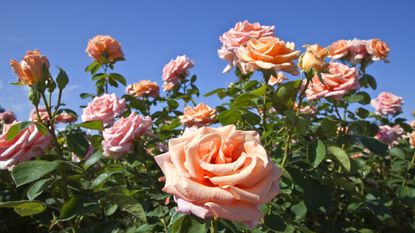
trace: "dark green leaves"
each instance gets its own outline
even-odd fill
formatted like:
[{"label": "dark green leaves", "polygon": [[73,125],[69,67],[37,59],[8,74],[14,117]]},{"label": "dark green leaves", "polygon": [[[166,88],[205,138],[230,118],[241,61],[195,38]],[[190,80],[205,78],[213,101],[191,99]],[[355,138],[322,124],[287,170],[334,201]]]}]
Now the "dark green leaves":
[{"label": "dark green leaves", "polygon": [[279,86],[273,96],[273,104],[276,109],[280,112],[291,108],[295,101],[297,93],[301,84],[301,80],[297,80],[293,81],[287,82]]},{"label": "dark green leaves", "polygon": [[53,178],[47,178],[39,180],[32,184],[32,186],[28,189],[27,194],[28,199],[31,200],[35,199],[38,196],[49,186],[54,182]]},{"label": "dark green leaves", "polygon": [[318,140],[311,143],[310,144],[308,148],[308,157],[309,161],[315,169],[324,159],[326,154],[326,148],[322,141],[320,140]]},{"label": "dark green leaves", "polygon": [[15,212],[21,216],[22,217],[35,215],[43,212],[46,208],[46,207],[42,202],[36,201],[29,201],[23,200],[25,201],[16,201],[4,202],[0,202],[0,208],[13,208]]},{"label": "dark green leaves", "polygon": [[81,196],[75,196],[66,201],[62,208],[60,212],[59,218],[64,221],[72,218],[77,215],[80,216],[93,212],[99,209],[99,206],[96,200],[87,197]]},{"label": "dark green leaves", "polygon": [[58,168],[60,162],[56,160],[56,161],[34,160],[35,161],[30,161],[21,163],[17,165],[13,169],[11,173],[13,179],[17,187],[21,186],[39,179],[52,172],[56,169]]},{"label": "dark green leaves", "polygon": [[241,115],[240,111],[232,109],[228,109],[230,110],[226,110],[220,113],[217,117],[221,124],[224,125],[234,124],[238,122],[241,118],[242,114]]},{"label": "dark green leaves", "polygon": [[342,166],[342,167],[348,171],[350,171],[350,168],[351,166],[349,157],[345,151],[338,147],[334,146],[330,146],[327,148],[327,152],[333,155],[338,161]]},{"label": "dark green leaves", "polygon": [[172,225],[172,233],[204,233],[207,231],[207,227],[203,220],[197,218],[190,215],[183,215],[175,221]]},{"label": "dark green leaves", "polygon": [[102,131],[103,129],[102,121],[100,120],[96,120],[94,121],[88,121],[77,124],[77,126],[84,128],[89,129],[95,130]]},{"label": "dark green leaves", "polygon": [[85,137],[82,131],[74,129],[66,133],[66,139],[68,147],[69,150],[78,156],[81,157],[85,156],[87,154],[89,147],[89,143],[87,139]]},{"label": "dark green leaves", "polygon": [[69,79],[66,73],[63,69],[59,68],[59,72],[58,75],[56,79],[58,86],[59,89],[62,90],[66,87],[69,82]]}]

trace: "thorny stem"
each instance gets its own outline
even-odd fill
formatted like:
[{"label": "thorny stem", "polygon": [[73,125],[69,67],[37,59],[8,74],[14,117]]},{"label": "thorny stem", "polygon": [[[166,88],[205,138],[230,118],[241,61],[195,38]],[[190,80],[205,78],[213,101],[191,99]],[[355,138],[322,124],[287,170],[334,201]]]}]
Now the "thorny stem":
[{"label": "thorny stem", "polygon": [[213,217],[210,223],[210,233],[217,233],[217,228],[218,220],[215,216],[214,219]]}]

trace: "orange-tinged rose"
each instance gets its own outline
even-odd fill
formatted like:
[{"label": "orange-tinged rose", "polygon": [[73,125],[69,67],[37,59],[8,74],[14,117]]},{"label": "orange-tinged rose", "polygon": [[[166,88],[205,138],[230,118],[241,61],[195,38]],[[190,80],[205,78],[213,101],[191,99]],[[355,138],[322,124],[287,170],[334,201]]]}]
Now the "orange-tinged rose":
[{"label": "orange-tinged rose", "polygon": [[38,83],[42,79],[43,69],[44,64],[48,70],[49,68],[49,62],[47,57],[41,55],[39,50],[35,50],[31,51],[27,51],[23,59],[20,63],[14,59],[9,62],[13,70],[17,74],[19,83],[26,85],[32,85]]},{"label": "orange-tinged rose", "polygon": [[173,195],[178,206],[177,211],[181,213],[191,213],[202,218],[213,216],[230,220],[243,222],[250,226],[255,226],[264,215],[258,207],[272,200],[280,191],[279,185],[281,172],[273,163],[260,143],[259,135],[253,131],[237,131],[234,125],[217,128],[204,127],[200,128],[187,128],[182,137],[169,140],[169,151],[154,158],[164,173],[166,180],[163,191]]},{"label": "orange-tinged rose", "polygon": [[124,59],[124,55],[121,49],[121,46],[119,42],[110,36],[104,35],[98,35],[93,38],[89,40],[86,50],[86,51],[90,57],[94,59],[96,61],[106,63],[113,63],[117,61],[118,60],[122,60]]},{"label": "orange-tinged rose", "polygon": [[285,71],[294,75],[298,75],[298,71],[296,66],[293,61],[299,57],[300,51],[296,51],[294,43],[287,42],[287,43],[275,37],[264,37],[257,39],[252,39],[247,43],[246,47],[239,47],[236,52],[238,59],[238,64],[244,74],[260,69],[269,70],[268,69]]},{"label": "orange-tinged rose", "polygon": [[386,60],[388,56],[390,49],[386,43],[378,39],[371,39],[368,44],[367,42],[366,48],[368,52],[372,57],[372,60],[376,61],[379,60]]},{"label": "orange-tinged rose", "polygon": [[306,51],[300,58],[299,61],[299,66],[302,70],[308,72],[311,68],[315,71],[323,71],[327,66],[327,64],[324,59],[325,59],[328,53],[328,49],[323,48],[319,45],[318,44],[315,44],[311,45],[305,45]]},{"label": "orange-tinged rose", "polygon": [[211,108],[208,105],[201,103],[194,107],[195,108],[189,107],[189,106],[184,109],[184,114],[181,116],[179,116],[180,120],[182,124],[188,127],[196,126],[199,127],[203,126],[207,126],[215,122],[216,110]]},{"label": "orange-tinged rose", "polygon": [[409,134],[409,141],[412,147],[415,147],[415,132],[411,132],[413,133]]},{"label": "orange-tinged rose", "polygon": [[152,82],[149,80],[142,80],[137,83],[131,84],[127,86],[126,91],[127,94],[137,97],[158,97],[160,89],[156,82]]},{"label": "orange-tinged rose", "polygon": [[328,47],[328,57],[332,58],[333,59],[339,59],[344,57],[348,54],[349,44],[348,46],[348,41],[344,40],[338,40]]}]

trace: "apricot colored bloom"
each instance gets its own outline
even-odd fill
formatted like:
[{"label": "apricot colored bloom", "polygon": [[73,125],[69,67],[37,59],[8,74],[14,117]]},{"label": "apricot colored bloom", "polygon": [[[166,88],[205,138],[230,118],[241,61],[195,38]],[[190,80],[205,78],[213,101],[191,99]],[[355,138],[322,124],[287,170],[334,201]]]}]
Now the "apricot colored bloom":
[{"label": "apricot colored bloom", "polygon": [[48,70],[49,66],[49,62],[47,57],[41,55],[39,50],[34,50],[30,51],[27,51],[23,59],[20,63],[14,59],[9,62],[13,70],[18,77],[18,82],[23,85],[32,85],[38,83],[42,79],[43,71],[43,66],[45,66]]},{"label": "apricot colored bloom", "polygon": [[110,124],[114,122],[115,117],[121,116],[123,112],[126,105],[125,99],[119,100],[115,94],[103,94],[105,95],[95,97],[92,102],[88,103],[87,107],[83,109],[83,113],[82,118],[83,121],[88,121],[101,120],[103,124]]},{"label": "apricot colored bloom", "polygon": [[119,42],[110,36],[106,35],[98,35],[89,40],[86,50],[86,51],[90,57],[94,59],[96,61],[106,63],[113,63],[117,61],[118,60],[122,60],[124,59],[124,55],[121,49],[121,46]]},{"label": "apricot colored bloom", "polygon": [[285,73],[279,72],[278,72],[276,77],[272,75],[271,75],[269,80],[268,81],[268,85],[275,86],[273,85],[278,85],[282,83],[287,80],[289,79],[283,74]]},{"label": "apricot colored bloom", "polygon": [[158,97],[159,95],[159,89],[160,89],[157,83],[149,81],[150,80],[142,80],[137,83],[135,83],[131,84],[126,87],[126,93],[133,96],[138,97],[144,97],[142,96],[149,97]]},{"label": "apricot colored bloom", "polygon": [[414,129],[415,131],[415,120],[414,120],[412,121],[411,121],[410,125],[412,129]]},{"label": "apricot colored bloom", "polygon": [[250,39],[257,39],[263,37],[272,37],[274,34],[274,26],[264,26],[257,23],[251,23],[246,20],[245,21],[236,23],[235,27],[224,33],[219,39],[221,41],[222,45],[221,49],[218,50],[218,54],[220,58],[229,62],[229,64],[225,68],[223,72],[228,72],[236,63],[236,49],[241,46],[245,46]]},{"label": "apricot colored bloom", "polygon": [[10,111],[4,111],[6,112],[1,112],[0,115],[0,123],[5,124],[9,124],[13,123],[16,119],[16,117],[14,113]]},{"label": "apricot colored bloom", "polygon": [[216,110],[202,103],[200,103],[195,107],[193,108],[189,106],[184,109],[184,114],[181,116],[179,116],[180,120],[182,124],[188,127],[197,126],[195,127],[207,126],[215,122]]},{"label": "apricot colored bloom", "polygon": [[393,93],[385,92],[381,92],[376,98],[371,101],[371,105],[375,108],[377,114],[384,116],[388,115],[389,114],[393,116],[394,116],[402,112],[402,106],[404,102],[403,98],[392,94]]},{"label": "apricot colored bloom", "polygon": [[294,51],[295,46],[294,43],[286,42],[282,41],[275,37],[263,37],[258,39],[252,39],[247,43],[246,47],[240,47],[236,50],[236,54],[238,59],[238,65],[243,73],[245,74],[253,71],[262,69],[267,70],[279,70],[284,71],[290,73],[294,75],[299,74],[296,65],[294,64],[294,60],[299,58],[300,51]]},{"label": "apricot colored bloom", "polygon": [[328,53],[328,49],[323,48],[319,45],[318,44],[314,44],[312,45],[305,45],[304,47],[306,48],[306,52],[300,57],[298,66],[304,71],[308,72],[311,68],[315,71],[322,71],[326,68],[327,64],[325,61],[325,59]]},{"label": "apricot colored bloom", "polygon": [[[330,63],[328,66],[328,73],[321,73],[322,79],[324,83],[321,82],[319,77],[316,74],[312,79],[312,81],[305,92],[308,100],[316,100],[325,97],[325,98],[330,97],[336,100],[341,99],[343,95],[351,91],[359,88],[358,73],[356,68],[351,68],[347,66],[340,63]],[[305,84],[306,80],[304,80],[303,85]]]},{"label": "apricot colored bloom", "polygon": [[203,127],[199,128],[187,128],[182,136],[169,141],[169,152],[154,157],[166,177],[166,182],[163,191],[173,195],[178,206],[177,211],[181,213],[191,213],[201,218],[213,216],[234,221],[240,221],[250,226],[255,226],[263,216],[259,207],[273,199],[280,191],[279,185],[281,172],[273,163],[260,143],[259,134],[253,131],[244,131],[236,130],[235,126],[231,125],[218,128]]},{"label": "apricot colored bloom", "polygon": [[114,158],[118,158],[132,150],[133,142],[136,138],[137,139],[143,135],[151,135],[151,131],[152,121],[150,117],[143,117],[133,112],[126,118],[122,117],[114,123],[112,127],[106,128],[103,132],[103,138],[102,145],[105,156],[109,156]]},{"label": "apricot colored bloom", "polygon": [[328,53],[328,57],[332,58],[333,59],[340,59],[348,55],[348,42],[345,40],[338,40],[328,47],[329,49]]},{"label": "apricot colored bloom", "polygon": [[182,79],[186,78],[189,74],[189,69],[193,67],[194,65],[193,61],[185,55],[181,55],[183,56],[177,56],[176,59],[172,60],[163,67],[162,81],[163,80],[164,81],[164,85],[163,86],[165,91],[169,91],[179,84]]},{"label": "apricot colored bloom", "polygon": [[368,52],[372,57],[372,60],[376,61],[381,60],[387,61],[387,58],[390,51],[390,49],[386,43],[385,42],[378,39],[372,39],[367,43],[366,48]]},{"label": "apricot colored bloom", "polygon": [[[306,106],[302,105],[300,111],[301,114],[305,114],[314,115],[317,113],[317,110],[315,106],[306,105],[308,106]],[[298,103],[294,103],[294,104],[292,108],[294,112],[297,112],[298,110]]]},{"label": "apricot colored bloom", "polygon": [[384,126],[379,126],[379,129],[375,137],[377,139],[381,142],[385,144],[391,146],[389,147],[396,145],[399,138],[404,132],[402,128],[398,125],[396,125],[392,127],[388,125],[382,125]]},{"label": "apricot colored bloom", "polygon": [[10,170],[19,163],[32,159],[32,158],[42,156],[44,151],[50,144],[50,135],[43,135],[37,128],[34,124],[32,124],[21,131],[15,138],[11,140],[7,140],[7,133],[11,125],[6,125],[3,130],[3,133],[0,137],[0,169],[6,169]]}]

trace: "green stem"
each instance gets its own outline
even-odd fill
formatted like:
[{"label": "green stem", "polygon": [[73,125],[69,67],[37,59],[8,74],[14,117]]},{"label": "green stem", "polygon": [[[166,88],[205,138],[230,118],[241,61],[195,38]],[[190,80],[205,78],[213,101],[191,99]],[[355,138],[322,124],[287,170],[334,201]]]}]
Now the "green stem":
[{"label": "green stem", "polygon": [[[105,80],[105,93],[108,94],[108,88],[109,90],[108,81],[108,77],[106,77]],[[103,68],[104,70],[104,74],[108,74],[107,73],[108,66],[106,65],[105,64]]]},{"label": "green stem", "polygon": [[298,116],[301,110],[301,107],[302,103],[305,93],[305,92],[307,89],[311,81],[311,79],[308,79],[308,77],[306,83],[299,96],[298,107],[296,114]]},{"label": "green stem", "polygon": [[267,106],[266,108],[267,101],[266,97],[268,88],[268,84],[264,94],[263,99],[263,132],[267,131],[266,130],[267,124],[266,118],[267,114]]},{"label": "green stem", "polygon": [[291,131],[287,126],[287,137],[285,143],[284,156],[280,166],[283,167],[284,167],[288,158],[289,151],[290,147],[290,143],[292,135],[291,136]]},{"label": "green stem", "polygon": [[406,175],[414,164],[415,162],[415,152],[412,157],[411,162],[407,165],[405,177],[403,181],[401,186],[404,187],[406,185],[406,181],[407,181]]},{"label": "green stem", "polygon": [[217,227],[218,221],[217,217],[216,217],[212,218],[212,219],[210,223],[210,233],[217,233]]}]

